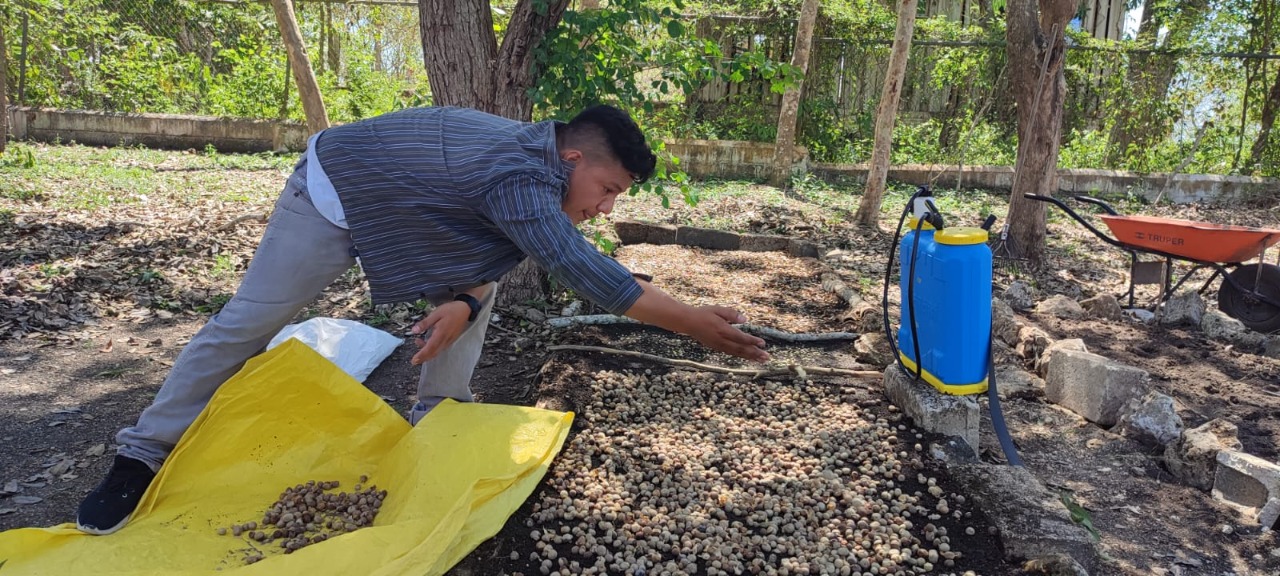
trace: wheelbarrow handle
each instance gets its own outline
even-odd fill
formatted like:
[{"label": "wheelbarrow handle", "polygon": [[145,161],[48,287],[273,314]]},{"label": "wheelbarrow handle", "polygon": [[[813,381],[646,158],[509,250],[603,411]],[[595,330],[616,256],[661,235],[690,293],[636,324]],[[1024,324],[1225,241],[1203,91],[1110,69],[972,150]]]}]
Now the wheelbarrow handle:
[{"label": "wheelbarrow handle", "polygon": [[[1127,251],[1131,251],[1132,249],[1114,238],[1100,231],[1078,213],[1061,201],[1053,197],[1038,195],[1030,193],[1025,193],[1023,197],[1033,200],[1050,203],[1061,209],[1099,238],[1109,244]],[[1102,203],[1105,208],[1111,208]],[[1091,198],[1088,200],[1097,200]]]},{"label": "wheelbarrow handle", "polygon": [[1073,195],[1073,199],[1082,202],[1097,205],[1110,215],[1117,216],[1119,215],[1117,211],[1112,208],[1109,204],[1100,199],[1083,195]]}]

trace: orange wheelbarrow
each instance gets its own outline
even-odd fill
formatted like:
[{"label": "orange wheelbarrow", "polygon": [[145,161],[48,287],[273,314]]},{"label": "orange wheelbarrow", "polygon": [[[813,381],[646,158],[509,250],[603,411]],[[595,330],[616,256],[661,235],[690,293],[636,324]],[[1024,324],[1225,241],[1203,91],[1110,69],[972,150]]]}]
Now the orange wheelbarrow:
[{"label": "orange wheelbarrow", "polygon": [[[1212,268],[1214,272],[1199,290],[1204,293],[1220,275],[1223,279],[1218,292],[1218,307],[1224,313],[1239,320],[1249,328],[1262,333],[1280,332],[1280,266],[1264,263],[1266,249],[1280,242],[1280,230],[1226,225],[1153,217],[1120,215],[1104,201],[1086,196],[1073,196],[1073,200],[1098,206],[1107,212],[1099,216],[1115,237],[1105,234],[1059,199],[1027,193],[1025,198],[1054,204],[1102,240],[1129,253],[1132,258],[1128,291],[1129,308],[1134,307],[1134,289],[1136,283],[1161,285],[1158,306],[1201,269]],[[1177,283],[1172,283],[1174,260],[1188,262],[1194,265]],[[1143,263],[1138,257],[1139,253],[1157,256],[1164,260]],[[1241,264],[1256,257],[1257,263]]]}]

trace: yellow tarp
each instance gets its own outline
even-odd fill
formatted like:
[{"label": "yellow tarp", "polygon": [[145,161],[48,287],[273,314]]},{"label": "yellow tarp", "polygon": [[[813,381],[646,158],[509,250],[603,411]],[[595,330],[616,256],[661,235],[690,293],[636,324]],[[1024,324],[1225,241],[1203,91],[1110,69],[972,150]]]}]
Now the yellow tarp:
[{"label": "yellow tarp", "polygon": [[[414,429],[382,400],[296,339],[251,360],[240,373],[224,384],[181,441],[144,496],[132,521],[113,536],[84,536],[70,524],[49,528],[23,528],[0,533],[0,576],[70,574],[173,574],[426,575],[443,573],[497,531],[531,493],[562,446],[573,414],[510,406],[444,402]],[[279,547],[215,533],[217,527],[257,520],[286,487],[310,480],[340,480],[342,491],[350,491],[361,475],[389,493],[373,525],[285,555]],[[251,544],[269,553],[264,561],[245,566],[242,559]]]}]

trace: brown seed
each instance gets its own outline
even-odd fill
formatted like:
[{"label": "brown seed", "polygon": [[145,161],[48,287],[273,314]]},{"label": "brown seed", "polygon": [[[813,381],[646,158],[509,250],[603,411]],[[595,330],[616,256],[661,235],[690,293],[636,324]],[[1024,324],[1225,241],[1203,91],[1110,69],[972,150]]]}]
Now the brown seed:
[{"label": "brown seed", "polygon": [[227,530],[225,527],[218,527],[216,531],[218,535],[222,536],[227,534]]}]

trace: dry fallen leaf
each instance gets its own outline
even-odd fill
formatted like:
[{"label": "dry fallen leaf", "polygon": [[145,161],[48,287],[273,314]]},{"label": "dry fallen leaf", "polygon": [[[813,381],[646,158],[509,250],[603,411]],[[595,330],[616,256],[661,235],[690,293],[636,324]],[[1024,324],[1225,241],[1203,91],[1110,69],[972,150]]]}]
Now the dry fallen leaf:
[{"label": "dry fallen leaf", "polygon": [[32,496],[25,496],[21,495],[19,496],[15,496],[9,499],[14,503],[21,505],[30,505],[38,503],[44,500],[40,497]]},{"label": "dry fallen leaf", "polygon": [[101,456],[105,453],[106,445],[102,443],[93,446],[86,450],[85,454],[88,456],[93,457]]},{"label": "dry fallen leaf", "polygon": [[8,494],[15,494],[20,492],[21,488],[17,480],[11,480],[5,484],[0,492]]},{"label": "dry fallen leaf", "polygon": [[114,340],[110,339],[109,338],[107,343],[104,347],[99,350],[100,353],[107,353],[111,352],[112,348],[113,348]]},{"label": "dry fallen leaf", "polygon": [[15,513],[17,510],[14,508],[0,508],[0,516],[8,514]]}]

